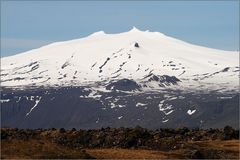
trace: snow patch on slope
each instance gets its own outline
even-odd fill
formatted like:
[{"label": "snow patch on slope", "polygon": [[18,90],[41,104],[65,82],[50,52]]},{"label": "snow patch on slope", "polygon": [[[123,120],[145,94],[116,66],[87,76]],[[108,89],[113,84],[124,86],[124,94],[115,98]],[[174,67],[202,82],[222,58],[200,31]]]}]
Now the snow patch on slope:
[{"label": "snow patch on slope", "polygon": [[39,103],[42,97],[40,97],[40,98],[36,100],[34,105],[30,110],[27,114],[26,112],[26,116],[30,116],[29,115],[35,108],[35,106],[36,108]]},{"label": "snow patch on slope", "polygon": [[136,106],[137,107],[144,106],[148,104],[141,103],[137,103]]},{"label": "snow patch on slope", "polygon": [[196,109],[192,110],[189,109],[187,112],[187,114],[191,115],[195,113],[196,111]]}]

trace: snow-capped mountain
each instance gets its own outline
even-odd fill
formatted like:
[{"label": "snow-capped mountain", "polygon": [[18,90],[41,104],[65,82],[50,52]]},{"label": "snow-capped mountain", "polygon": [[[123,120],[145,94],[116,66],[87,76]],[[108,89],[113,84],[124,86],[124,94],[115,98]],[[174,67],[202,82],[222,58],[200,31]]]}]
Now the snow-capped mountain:
[{"label": "snow-capped mountain", "polygon": [[128,32],[116,34],[107,34],[102,31],[94,33],[84,38],[68,41],[55,43],[17,55],[1,58],[1,114],[2,126],[26,128],[47,128],[51,127],[80,128],[122,127],[130,127],[138,125],[149,128],[172,127],[186,126],[191,127],[222,127],[226,125],[230,125],[237,128],[239,124],[239,97],[238,93],[239,73],[239,53],[219,50],[198,46],[172,38],[158,32],[141,31],[134,28]]},{"label": "snow-capped mountain", "polygon": [[[196,87],[204,87],[208,88],[219,87],[227,89],[232,89],[238,87],[239,58],[238,52],[223,51],[194,45],[172,38],[158,32],[141,31],[135,28],[127,32],[118,34],[106,34],[102,31],[94,33],[85,38],[62,42],[55,43],[36,49],[10,57],[5,57],[1,59],[1,82],[2,86],[41,86],[66,85],[64,86],[75,85],[79,85],[103,81],[107,81],[126,78],[135,80],[139,85],[150,75],[160,76],[164,75],[173,76],[181,81],[180,87],[188,87],[189,85]],[[156,87],[155,83],[149,83],[150,86]]]}]

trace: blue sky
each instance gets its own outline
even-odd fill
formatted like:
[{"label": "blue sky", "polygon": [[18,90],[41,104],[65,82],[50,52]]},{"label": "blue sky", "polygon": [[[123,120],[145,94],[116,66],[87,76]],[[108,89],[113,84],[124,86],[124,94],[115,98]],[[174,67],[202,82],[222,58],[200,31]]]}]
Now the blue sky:
[{"label": "blue sky", "polygon": [[158,31],[170,36],[195,44],[225,50],[239,50],[239,1],[158,1],[89,1],[91,2],[83,1],[1,1],[1,56],[7,56],[15,54],[42,46],[52,42],[69,40],[83,37],[97,31],[103,30],[107,33],[116,33],[128,31],[134,26],[142,30]]}]

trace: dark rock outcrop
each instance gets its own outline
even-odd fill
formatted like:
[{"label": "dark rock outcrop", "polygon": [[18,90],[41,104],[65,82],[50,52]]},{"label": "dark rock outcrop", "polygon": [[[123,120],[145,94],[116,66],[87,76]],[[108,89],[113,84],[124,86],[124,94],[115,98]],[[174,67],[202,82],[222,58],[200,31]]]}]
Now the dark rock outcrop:
[{"label": "dark rock outcrop", "polygon": [[154,81],[159,83],[159,86],[165,87],[163,86],[177,85],[178,82],[180,82],[180,80],[174,76],[162,75],[155,75],[151,73],[151,74],[148,75],[143,78],[144,80],[145,78],[147,84],[147,82],[151,82]]},{"label": "dark rock outcrop", "polygon": [[136,42],[134,45],[134,47],[139,48],[139,44]]},{"label": "dark rock outcrop", "polygon": [[140,87],[135,81],[127,79],[123,79],[119,80],[115,82],[113,82],[106,86],[106,89],[109,90],[116,90],[125,91],[129,91],[138,90]]}]

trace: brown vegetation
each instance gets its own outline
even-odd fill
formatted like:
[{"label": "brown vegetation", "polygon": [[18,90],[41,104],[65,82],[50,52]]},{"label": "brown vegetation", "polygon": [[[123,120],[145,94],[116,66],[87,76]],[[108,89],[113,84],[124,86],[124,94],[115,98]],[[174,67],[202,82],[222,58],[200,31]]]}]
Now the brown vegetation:
[{"label": "brown vegetation", "polygon": [[[197,145],[201,147],[199,147],[199,151],[187,149],[183,149],[167,151],[148,150],[138,149],[117,149],[119,148],[113,149],[86,149],[86,152],[92,156],[98,159],[142,159],[140,158],[149,159],[184,159],[189,158],[200,159],[193,156],[197,156],[196,153],[197,152],[201,154],[207,154],[205,153],[212,154],[208,151],[210,151],[214,154],[212,158],[213,159],[239,159],[239,153],[240,141],[238,140],[230,140],[228,141],[213,141],[193,142],[189,142],[189,144],[193,145]],[[223,157],[218,157],[217,153],[213,151],[221,151],[223,155],[220,155]],[[191,154],[192,155],[187,155],[187,154]],[[193,157],[188,157],[191,156]],[[206,157],[201,157],[204,158]]]},{"label": "brown vegetation", "polygon": [[1,159],[60,159],[58,158],[65,159],[79,159],[94,158],[82,150],[78,150],[58,145],[48,140],[26,140],[28,141],[22,140],[18,140],[14,139],[12,140],[2,140],[1,145]]},{"label": "brown vegetation", "polygon": [[191,130],[187,128],[173,129],[148,130],[140,127],[134,128],[124,128],[114,129],[108,128],[96,130],[78,130],[74,129],[70,130],[60,129],[42,129],[30,130],[2,128],[1,131],[1,158],[25,158],[23,159],[32,158],[42,159],[49,158],[57,158],[72,159],[76,158],[81,159],[92,158],[111,159],[115,158],[120,159],[145,158],[155,159],[184,158],[201,159],[199,158],[216,159],[239,159],[239,142],[238,130],[235,130],[230,127],[226,127],[223,129],[209,129],[205,130],[201,129],[193,129]]}]

